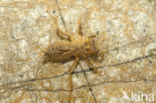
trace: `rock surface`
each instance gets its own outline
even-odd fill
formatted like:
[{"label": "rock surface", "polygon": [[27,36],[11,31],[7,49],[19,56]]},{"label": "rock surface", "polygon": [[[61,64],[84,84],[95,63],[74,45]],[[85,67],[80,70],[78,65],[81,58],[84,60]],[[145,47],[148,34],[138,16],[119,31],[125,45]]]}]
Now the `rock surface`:
[{"label": "rock surface", "polygon": [[[81,61],[73,74],[73,93],[72,93],[76,103],[122,103],[151,102],[156,103],[156,25],[156,0],[58,0],[58,6],[56,0],[1,0],[0,3],[0,103],[62,103],[67,102],[68,90],[68,77],[66,72],[73,62],[71,61],[64,63],[52,63],[42,64],[43,59],[40,51],[46,48],[51,44],[58,41],[62,41],[56,34],[56,21],[58,24],[58,28],[63,31],[76,38],[77,38],[77,32],[79,28],[78,21],[81,20],[83,36],[87,37],[91,35],[97,35],[96,40],[101,51],[104,51],[104,60],[100,63],[94,63],[98,68],[102,75],[96,74],[89,70],[89,68],[85,61]],[[62,20],[63,17],[64,23]]]}]

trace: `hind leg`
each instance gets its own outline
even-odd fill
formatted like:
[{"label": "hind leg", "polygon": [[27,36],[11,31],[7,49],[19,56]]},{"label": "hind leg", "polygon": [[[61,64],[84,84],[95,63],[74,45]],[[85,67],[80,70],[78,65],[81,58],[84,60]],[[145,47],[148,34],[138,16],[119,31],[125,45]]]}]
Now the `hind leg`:
[{"label": "hind leg", "polygon": [[70,103],[70,102],[72,98],[72,73],[74,69],[75,69],[79,62],[79,58],[77,56],[75,60],[69,69],[68,73],[68,77],[69,87],[69,92],[68,99],[68,103]]}]

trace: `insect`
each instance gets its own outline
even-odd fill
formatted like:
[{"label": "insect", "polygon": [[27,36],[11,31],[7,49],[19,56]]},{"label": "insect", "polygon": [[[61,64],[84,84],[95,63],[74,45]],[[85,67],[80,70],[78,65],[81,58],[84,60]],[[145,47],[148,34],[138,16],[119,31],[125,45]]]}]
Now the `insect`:
[{"label": "insect", "polygon": [[100,74],[100,72],[98,72],[95,66],[91,63],[90,59],[96,58],[98,57],[100,53],[96,40],[94,38],[97,36],[93,35],[92,35],[88,37],[83,37],[83,34],[81,28],[81,19],[78,20],[79,28],[77,32],[80,37],[79,39],[75,39],[67,33],[62,31],[58,29],[58,25],[56,22],[57,26],[57,35],[62,38],[65,39],[69,39],[66,41],[56,42],[48,46],[44,52],[43,56],[44,58],[43,63],[52,62],[52,63],[59,62],[66,62],[72,60],[74,60],[73,64],[72,64],[68,70],[69,87],[69,91],[70,93],[68,97],[69,97],[69,101],[71,96],[72,90],[72,73],[74,69],[75,69],[78,64],[80,60],[85,60],[90,68],[92,69],[94,73]]}]

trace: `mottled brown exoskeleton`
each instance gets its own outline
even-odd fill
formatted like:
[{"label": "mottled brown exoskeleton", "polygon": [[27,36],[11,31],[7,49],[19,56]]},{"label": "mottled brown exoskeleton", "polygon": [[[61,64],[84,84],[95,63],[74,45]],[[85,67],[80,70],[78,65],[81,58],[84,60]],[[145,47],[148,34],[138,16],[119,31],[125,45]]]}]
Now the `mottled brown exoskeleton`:
[{"label": "mottled brown exoskeleton", "polygon": [[[96,73],[98,73],[97,69],[96,68],[90,61],[91,58],[97,58],[99,53],[99,51],[98,46],[96,41],[94,40],[96,36],[94,35],[88,37],[84,37],[82,36],[83,34],[81,30],[81,24],[80,20],[78,21],[79,27],[79,28],[77,32],[80,36],[80,38],[79,39],[75,39],[70,35],[69,34],[62,31],[58,29],[58,25],[56,21],[57,27],[57,35],[62,38],[68,39],[68,41],[56,42],[50,45],[44,52],[44,63],[50,62],[54,63],[55,62],[66,62],[70,60],[74,60],[73,64],[70,67],[68,71],[69,83],[70,90],[69,88],[70,93],[72,90],[72,73],[74,69],[75,69],[79,62],[79,60],[85,60],[90,68]],[[69,97],[70,99],[70,96]]]}]

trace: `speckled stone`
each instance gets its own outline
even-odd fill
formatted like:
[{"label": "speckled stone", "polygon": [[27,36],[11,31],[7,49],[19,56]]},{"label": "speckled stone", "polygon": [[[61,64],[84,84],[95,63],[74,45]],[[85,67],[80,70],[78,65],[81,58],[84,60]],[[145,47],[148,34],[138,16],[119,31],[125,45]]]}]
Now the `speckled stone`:
[{"label": "speckled stone", "polygon": [[[1,0],[0,3],[0,103],[63,103],[67,102],[68,90],[68,79],[67,72],[73,61],[68,61],[65,63],[51,63],[43,64],[42,52],[41,51],[46,49],[49,45],[62,40],[57,36],[56,31],[57,27],[56,22],[58,23],[58,28],[77,39],[77,32],[79,28],[78,21],[81,20],[82,31],[85,38],[91,35],[97,35],[96,40],[100,50],[104,52],[104,60],[100,63],[94,63],[98,68],[101,75],[96,74],[91,71],[85,61],[81,61],[75,69],[72,80],[73,82],[73,90],[72,94],[75,99],[75,103],[144,103],[148,102],[152,103],[156,103],[156,26],[156,0],[58,0],[59,9],[55,0]],[[65,22],[65,26],[62,20],[62,16]]]}]

